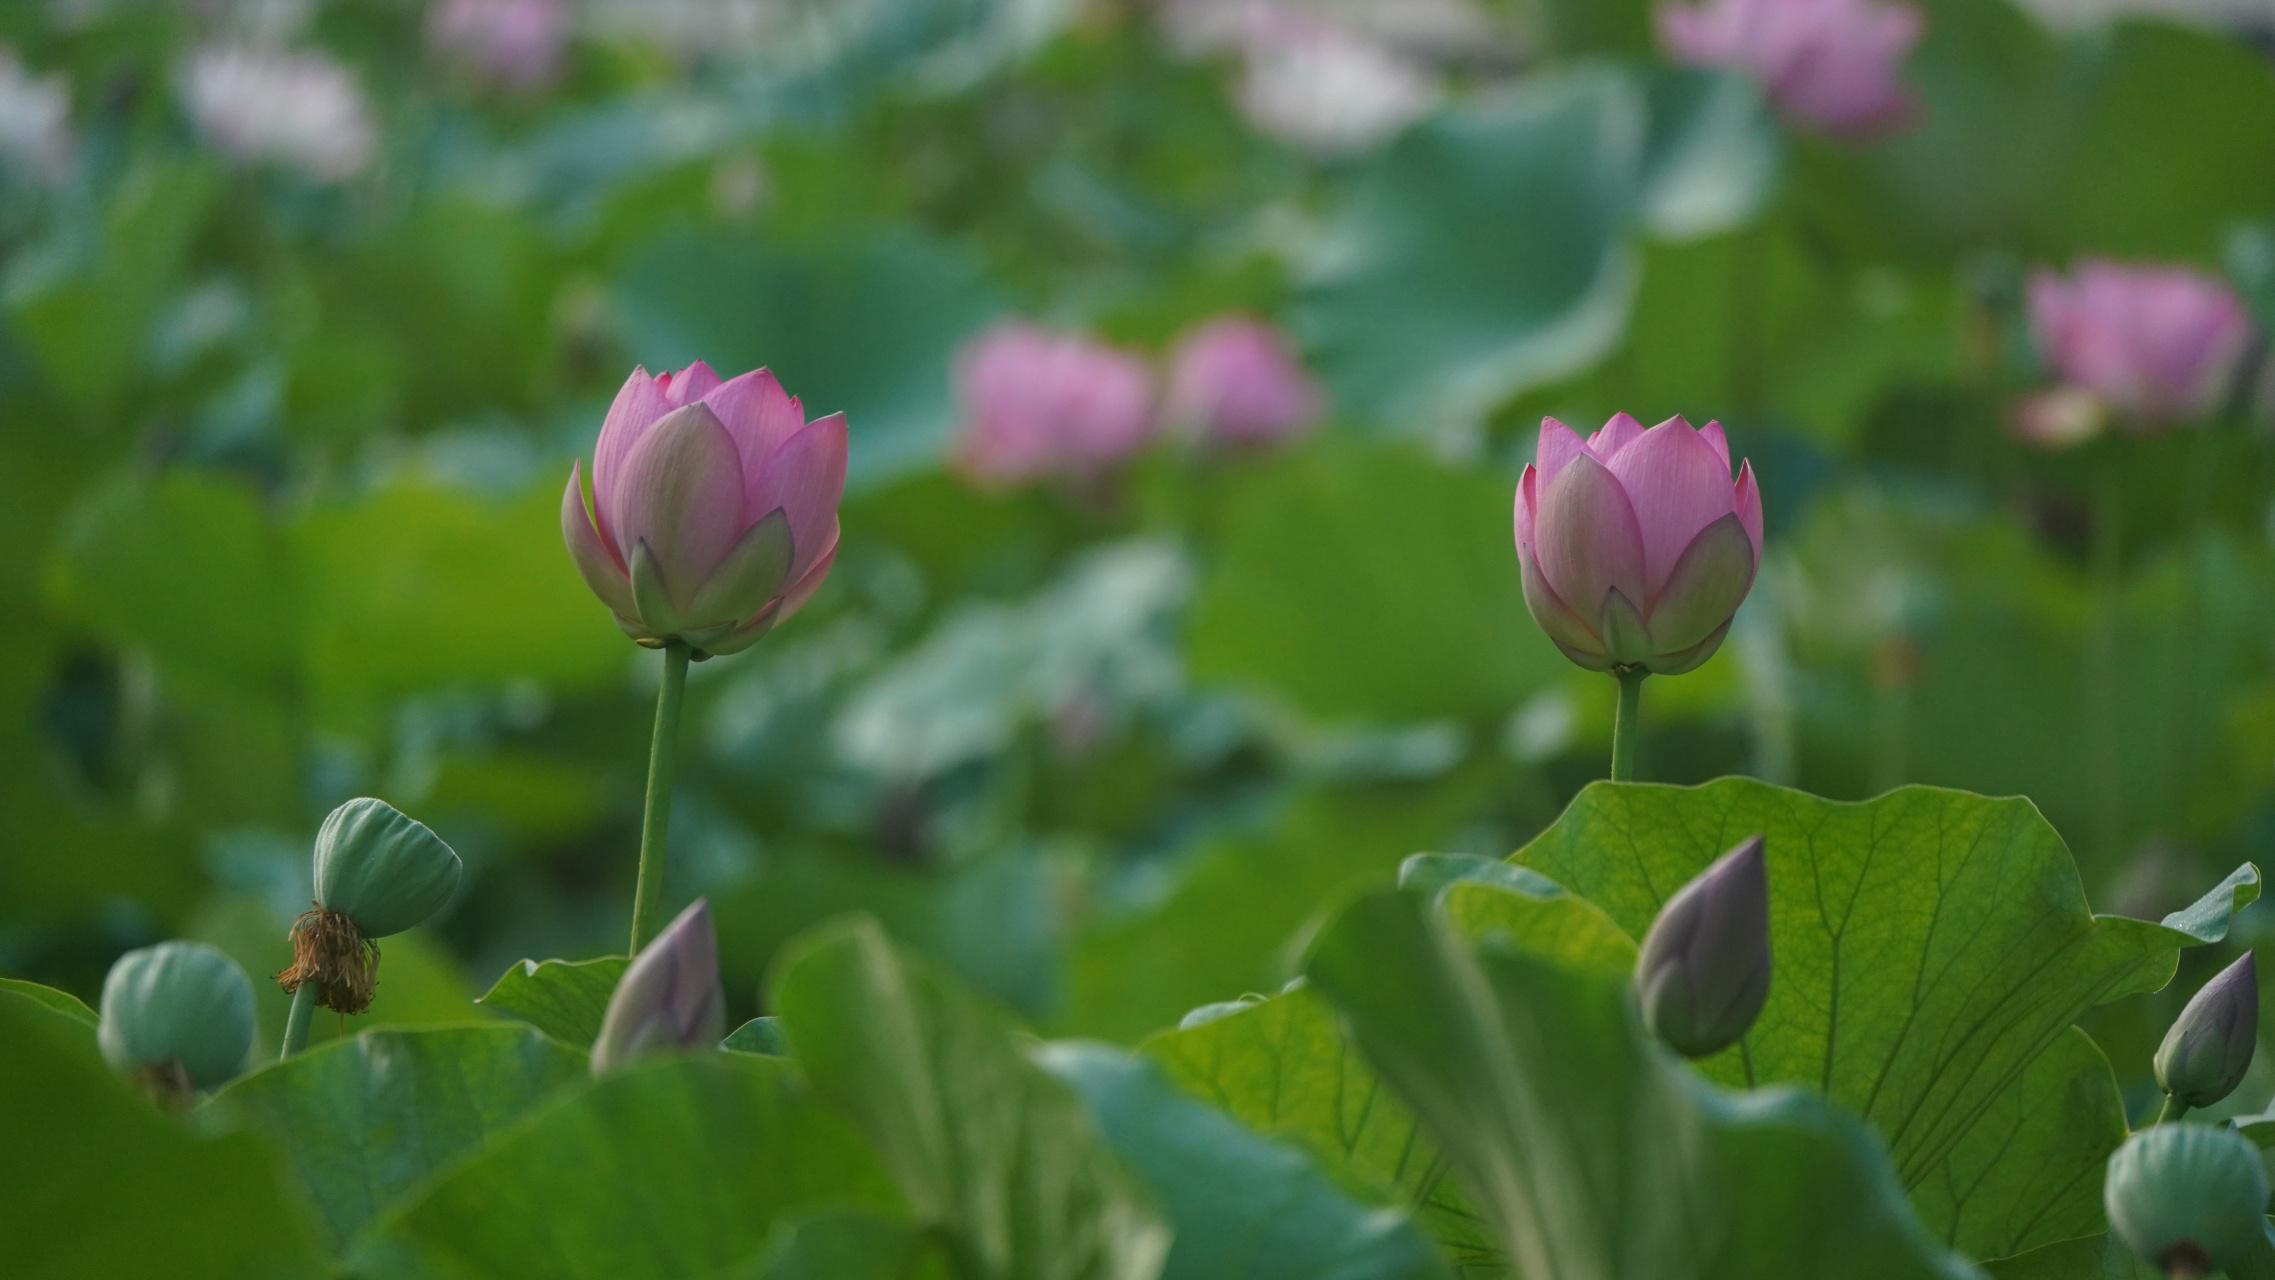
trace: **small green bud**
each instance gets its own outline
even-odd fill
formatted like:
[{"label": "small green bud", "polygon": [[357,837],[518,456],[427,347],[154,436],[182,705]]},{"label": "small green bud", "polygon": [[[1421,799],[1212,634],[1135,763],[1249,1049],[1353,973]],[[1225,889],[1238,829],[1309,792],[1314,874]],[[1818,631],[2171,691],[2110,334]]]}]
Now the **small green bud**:
[{"label": "small green bud", "polygon": [[2205,1276],[2236,1258],[2263,1235],[2269,1184],[2257,1147],[2230,1128],[2181,1123],[2158,1125],[2133,1135],[2108,1161],[2103,1195],[2113,1234],[2144,1260],[2175,1276]]},{"label": "small green bud", "polygon": [[115,1070],[133,1076],[162,1095],[186,1102],[186,1089],[209,1090],[227,1082],[241,1072],[255,1033],[255,1007],[251,983],[236,962],[212,946],[189,941],[171,941],[125,953],[110,969],[103,988],[97,1038],[102,1055]]},{"label": "small green bud", "polygon": [[1647,1024],[1661,1040],[1688,1058],[1704,1058],[1743,1039],[1765,1005],[1772,973],[1764,838],[1757,833],[1723,855],[1668,900],[1649,929],[1639,951],[1634,980]]},{"label": "small green bud", "polygon": [[364,939],[375,939],[411,929],[441,909],[455,892],[463,871],[459,856],[427,827],[378,799],[358,798],[341,805],[327,817],[316,839],[314,873],[316,902],[322,907],[349,916]]},{"label": "small green bud", "polygon": [[2246,1074],[2255,1052],[2258,1017],[2258,999],[2254,953],[2249,952],[2204,984],[2170,1027],[2154,1058],[2157,1082],[2174,1100],[2190,1108],[2207,1107],[2227,1097]]}]

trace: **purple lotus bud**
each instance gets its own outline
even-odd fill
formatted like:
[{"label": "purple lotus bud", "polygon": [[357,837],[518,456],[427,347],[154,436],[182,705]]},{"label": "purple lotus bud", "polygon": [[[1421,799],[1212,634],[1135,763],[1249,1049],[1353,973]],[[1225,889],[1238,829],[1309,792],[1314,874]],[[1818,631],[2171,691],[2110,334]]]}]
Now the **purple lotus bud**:
[{"label": "purple lotus bud", "polygon": [[563,534],[578,570],[627,635],[652,648],[677,640],[704,656],[740,652],[803,606],[827,577],[836,554],[848,445],[846,421],[839,413],[807,423],[802,405],[764,368],[724,381],[700,360],[675,374],[634,371],[610,408],[595,449],[589,511],[578,466],[573,466],[562,507]]},{"label": "purple lotus bud", "polygon": [[1665,903],[1644,939],[1638,958],[1635,980],[1646,1022],[1663,1041],[1688,1058],[1703,1058],[1734,1044],[1746,1034],[1765,1005],[1772,973],[1769,931],[1769,905],[1763,837],[1757,833],[1718,859]]},{"label": "purple lotus bud", "polygon": [[1544,419],[1535,463],[1525,469],[1515,499],[1515,530],[1525,599],[1532,616],[1569,659],[1592,670],[1640,668],[1659,674],[1679,674],[1697,667],[1716,651],[1752,584],[1762,547],[1762,506],[1750,465],[1742,465],[1733,484],[1727,443],[1718,422],[1698,431],[1678,416],[1647,430],[1623,412],[1586,440],[1554,418]]},{"label": "purple lotus bud", "polygon": [[1076,335],[1058,333],[1013,320],[996,326],[976,338],[959,356],[955,372],[962,415],[961,466],[973,478],[985,484],[1014,484],[1048,478],[1094,483],[1148,443],[1157,428],[1152,374],[1141,358]]},{"label": "purple lotus bud", "polygon": [[591,1066],[596,1075],[608,1073],[644,1056],[714,1046],[724,1034],[723,1000],[714,929],[706,900],[699,899],[684,911],[640,952],[621,978],[610,999],[601,1028],[591,1050]]},{"label": "purple lotus bud", "polygon": [[2269,1185],[2258,1149],[2234,1129],[2182,1123],[2159,1124],[2132,1135],[2107,1161],[2103,1196],[2112,1234],[2141,1258],[2171,1277],[2204,1277],[2240,1258],[2263,1238]]},{"label": "purple lotus bud", "polygon": [[1322,392],[1279,331],[1263,321],[1228,315],[1206,323],[1179,341],[1171,360],[1165,415],[1171,423],[1211,446],[1235,448],[1269,445],[1304,432],[1318,423],[1323,407]]},{"label": "purple lotus bud", "polygon": [[1911,5],[1873,0],[1709,0],[1702,4],[1669,4],[1658,11],[1661,41],[1675,60],[1695,65],[1723,67],[1749,74],[1785,115],[1820,132],[1849,141],[1868,140],[1903,122],[1911,113],[1911,97],[1901,78],[1901,64],[1923,32],[1922,14]]},{"label": "purple lotus bud", "polygon": [[2246,309],[2224,281],[2187,268],[2120,264],[2087,258],[2066,278],[2044,268],[2033,273],[2027,289],[2031,326],[2041,357],[2067,387],[2092,396],[2134,431],[2149,430],[2212,413],[2228,391],[2254,334]]},{"label": "purple lotus bud", "polygon": [[2254,952],[2248,952],[2204,984],[2173,1023],[2154,1057],[2154,1067],[2159,1086],[2177,1102],[2189,1108],[2207,1107],[2225,1098],[2243,1078],[2254,1056],[2259,1011]]},{"label": "purple lotus bud", "polygon": [[509,89],[527,91],[543,87],[555,78],[573,19],[566,0],[434,0],[428,7],[425,26],[428,45],[441,55],[472,70],[483,79]]}]

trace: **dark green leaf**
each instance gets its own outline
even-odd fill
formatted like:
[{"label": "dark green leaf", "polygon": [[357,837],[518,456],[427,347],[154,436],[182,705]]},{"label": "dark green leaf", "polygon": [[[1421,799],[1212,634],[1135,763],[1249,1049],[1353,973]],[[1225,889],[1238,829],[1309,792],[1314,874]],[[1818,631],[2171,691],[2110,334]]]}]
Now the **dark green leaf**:
[{"label": "dark green leaf", "polygon": [[721,1280],[947,1280],[947,1273],[937,1245],[906,1223],[867,1213],[833,1211],[782,1223],[762,1260],[754,1266],[733,1271]]},{"label": "dark green leaf", "polygon": [[528,1027],[481,1026],[414,1030],[373,1030],[314,1049],[239,1079],[203,1105],[199,1118],[211,1130],[252,1129],[263,1133],[285,1152],[297,1184],[315,1202],[334,1248],[343,1248],[364,1225],[430,1173],[499,1132],[565,1085],[588,1075],[584,1057]]},{"label": "dark green leaf", "polygon": [[1296,1150],[1260,1137],[1224,1114],[1178,1093],[1150,1062],[1100,1045],[1060,1041],[1039,1051],[1042,1064],[1081,1093],[1115,1151],[1152,1187],[1173,1232],[1173,1244],[1161,1276],[1168,1280],[1421,1280],[1446,1274],[1429,1242],[1400,1216],[1366,1208],[1345,1197]]},{"label": "dark green leaf", "polygon": [[1079,1098],[1024,1057],[1007,1017],[921,962],[898,951],[872,920],[855,919],[818,930],[782,961],[772,1000],[817,1091],[853,1116],[892,1171],[919,1222],[947,1233],[958,1273],[968,1280],[1151,1280],[1169,1244],[1167,1233],[1101,1142]]},{"label": "dark green leaf", "polygon": [[626,956],[608,956],[583,961],[549,960],[543,962],[524,960],[511,967],[477,1003],[526,1021],[565,1043],[588,1049],[598,1034],[609,998],[630,962]]}]

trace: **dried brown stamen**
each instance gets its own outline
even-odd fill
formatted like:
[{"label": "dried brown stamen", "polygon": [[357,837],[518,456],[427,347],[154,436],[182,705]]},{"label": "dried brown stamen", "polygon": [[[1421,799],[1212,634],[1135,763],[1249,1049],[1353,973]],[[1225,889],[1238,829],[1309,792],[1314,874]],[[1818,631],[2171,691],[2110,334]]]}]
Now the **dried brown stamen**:
[{"label": "dried brown stamen", "polygon": [[348,915],[317,905],[297,918],[290,932],[294,945],[294,962],[275,977],[285,992],[294,994],[303,984],[316,983],[316,1003],[346,1015],[359,1015],[369,1008],[375,990],[379,947],[377,941],[365,939]]},{"label": "dried brown stamen", "polygon": [[2165,1251],[2160,1261],[2167,1276],[2172,1280],[2199,1280],[2210,1275],[2214,1269],[2211,1259],[2202,1247],[2192,1240],[2182,1240]]},{"label": "dried brown stamen", "polygon": [[181,1059],[172,1057],[139,1066],[132,1074],[133,1082],[141,1088],[162,1108],[180,1111],[187,1111],[195,1100],[195,1088]]}]

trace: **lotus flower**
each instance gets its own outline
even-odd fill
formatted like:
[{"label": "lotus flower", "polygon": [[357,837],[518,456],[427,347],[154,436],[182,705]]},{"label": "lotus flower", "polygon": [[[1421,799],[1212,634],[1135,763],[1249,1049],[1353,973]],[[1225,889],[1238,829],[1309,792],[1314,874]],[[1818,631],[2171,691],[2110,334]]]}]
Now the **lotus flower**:
[{"label": "lotus flower", "polygon": [[1901,78],[1901,63],[1922,34],[1922,15],[1910,5],[1870,0],[1712,0],[1700,5],[1680,4],[1663,7],[1658,15],[1661,38],[1671,55],[1681,62],[1740,70],[1755,79],[1783,113],[1813,128],[1845,140],[1866,140],[1908,116],[1912,99]]},{"label": "lotus flower", "polygon": [[1635,982],[1647,1024],[1671,1047],[1689,1058],[1703,1058],[1736,1043],[1749,1031],[1766,1002],[1772,974],[1764,836],[1754,835],[1723,855],[1667,901],[1649,929],[1638,954]]},{"label": "lotus flower", "polygon": [[379,137],[356,79],[347,68],[323,53],[288,53],[247,46],[216,46],[194,51],[182,71],[180,90],[185,105],[205,138],[235,161],[247,164],[271,160],[281,162],[320,182],[342,181],[363,171],[377,156]]},{"label": "lotus flower", "polygon": [[619,1068],[643,1056],[714,1046],[724,1034],[724,1008],[714,928],[706,900],[698,899],[643,948],[624,973],[611,996],[591,1052],[591,1067],[596,1076]]},{"label": "lotus flower", "polygon": [[2125,265],[2088,258],[2066,279],[2044,268],[2031,275],[2028,301],[2033,334],[2041,354],[2064,384],[2024,404],[2016,423],[2027,439],[2056,434],[2055,443],[2065,443],[2093,432],[2032,432],[2034,422],[2065,419],[2042,406],[2080,402],[2081,393],[2138,431],[2202,416],[2218,407],[2254,334],[2245,308],[2224,281],[2186,268]]},{"label": "lotus flower", "polygon": [[530,91],[549,83],[556,75],[573,16],[565,0],[433,0],[426,15],[426,35],[431,48],[508,88]]},{"label": "lotus flower", "polygon": [[827,578],[840,538],[837,511],[845,480],[848,440],[842,413],[807,423],[800,403],[764,368],[724,381],[700,360],[675,374],[633,371],[609,410],[595,450],[589,513],[579,466],[573,466],[562,507],[563,533],[578,570],[627,635],[650,648],[681,641],[701,655],[729,654],[746,648],[803,605]]},{"label": "lotus flower", "polygon": [[988,483],[1013,483],[1053,477],[1083,482],[1095,481],[1147,444],[1155,429],[1152,374],[1141,358],[1075,335],[1058,333],[1014,320],[994,327],[974,340],[957,361],[956,376],[963,415],[962,466],[971,476]]},{"label": "lotus flower", "polygon": [[1229,315],[1208,322],[1181,340],[1172,357],[1165,413],[1169,420],[1209,443],[1233,447],[1267,445],[1299,434],[1317,423],[1322,409],[1322,396],[1316,384],[1277,329],[1261,321]]},{"label": "lotus flower", "polygon": [[1525,601],[1537,622],[1569,659],[1592,670],[1642,669],[1657,674],[1680,674],[1702,664],[1718,648],[1753,582],[1762,544],[1762,506],[1749,463],[1732,482],[1727,442],[1718,422],[1697,431],[1679,416],[1647,430],[1623,412],[1587,440],[1553,418],[1543,420],[1535,463],[1525,469],[1516,494],[1515,527]]},{"label": "lotus flower", "polygon": [[2259,1010],[2254,953],[2248,952],[2203,985],[2175,1020],[2154,1057],[2155,1074],[2161,1087],[2178,1103],[2189,1108],[2209,1107],[2227,1097],[2246,1075],[2255,1052]]}]

